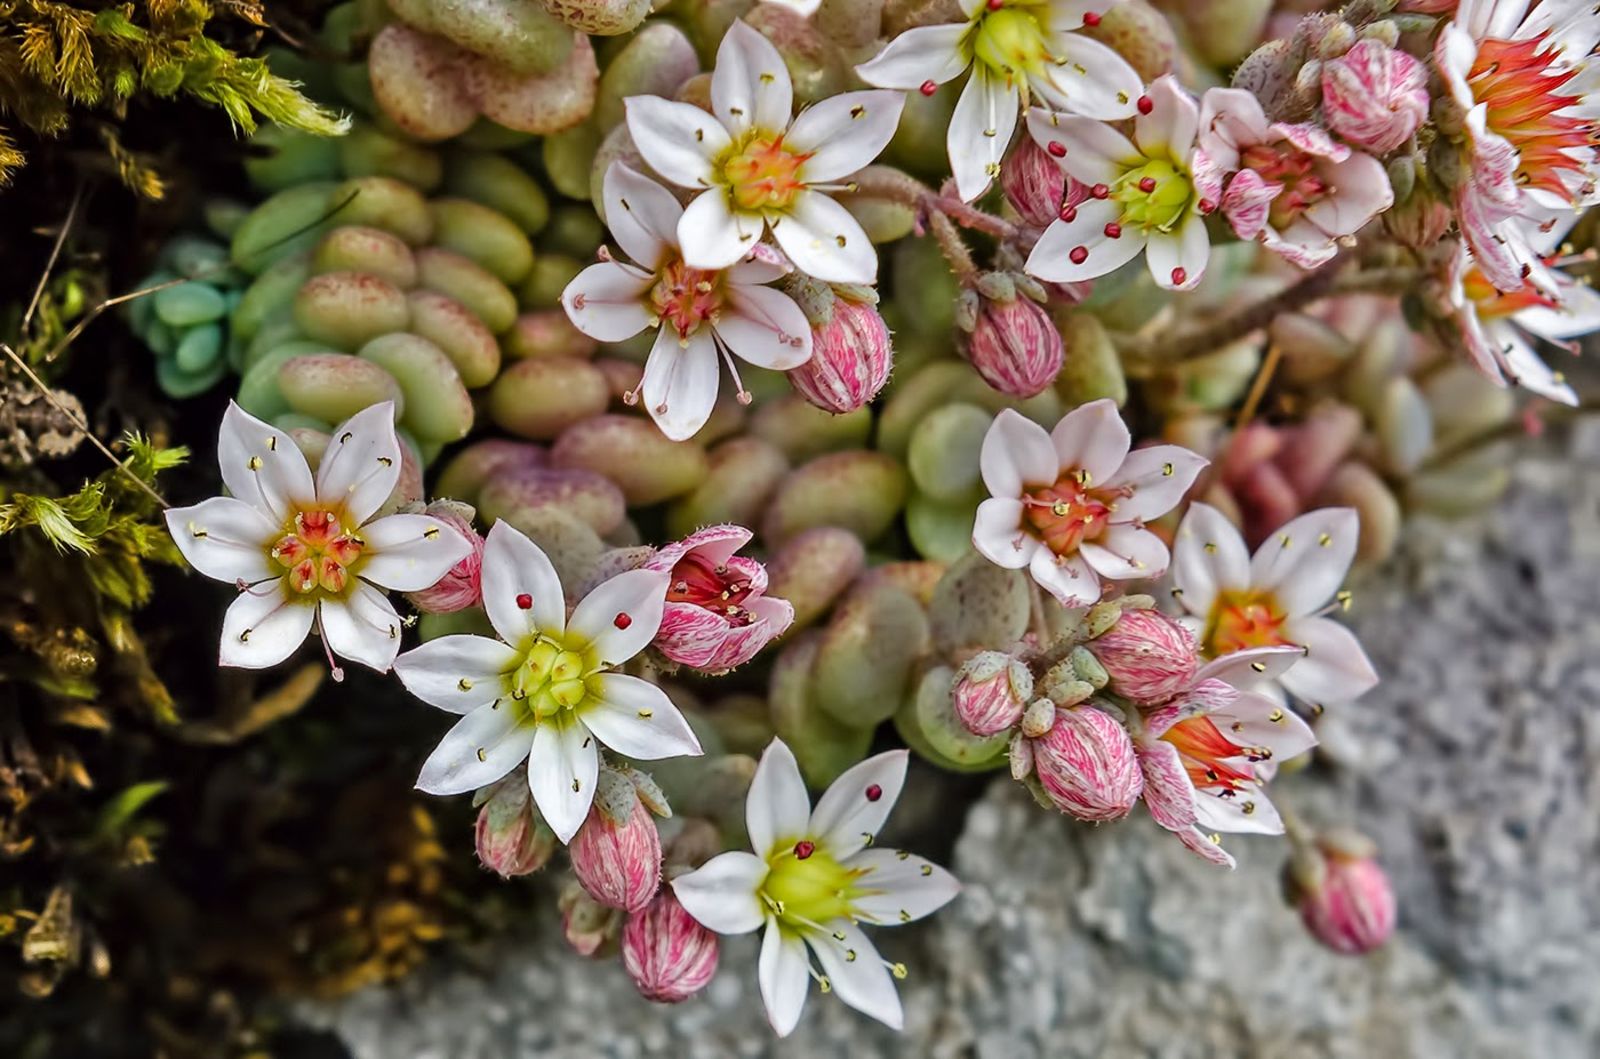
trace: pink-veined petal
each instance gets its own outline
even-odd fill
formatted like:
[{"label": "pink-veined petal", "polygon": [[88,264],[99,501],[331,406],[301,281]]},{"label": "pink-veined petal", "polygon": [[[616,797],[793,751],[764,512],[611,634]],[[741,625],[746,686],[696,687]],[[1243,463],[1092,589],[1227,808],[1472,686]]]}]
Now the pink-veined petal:
[{"label": "pink-veined petal", "polygon": [[1143,799],[1153,819],[1166,830],[1175,831],[1191,828],[1195,820],[1195,791],[1175,746],[1159,739],[1147,739],[1136,743],[1136,753],[1144,778]]}]

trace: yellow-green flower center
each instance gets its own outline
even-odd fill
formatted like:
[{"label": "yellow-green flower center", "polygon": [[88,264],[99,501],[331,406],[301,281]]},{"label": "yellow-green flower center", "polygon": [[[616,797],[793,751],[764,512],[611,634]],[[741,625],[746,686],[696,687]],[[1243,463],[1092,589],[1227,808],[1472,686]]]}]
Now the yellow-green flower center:
[{"label": "yellow-green flower center", "polygon": [[804,185],[799,175],[802,166],[811,154],[794,152],[783,144],[783,134],[752,128],[732,143],[720,162],[720,171],[736,208],[742,211],[784,210],[791,206]]},{"label": "yellow-green flower center", "polygon": [[1049,51],[1045,29],[1035,12],[1046,13],[1046,7],[1011,2],[995,7],[987,4],[979,8],[972,45],[975,58],[995,74],[1008,79],[1040,72],[1047,62],[1054,61]]},{"label": "yellow-green flower center", "polygon": [[760,893],[766,907],[785,925],[797,929],[850,917],[852,901],[861,894],[855,884],[861,872],[847,868],[813,841],[801,840],[791,845],[779,846],[768,858],[769,870]]},{"label": "yellow-green flower center", "polygon": [[600,683],[601,664],[592,647],[543,634],[531,646],[522,664],[510,676],[511,697],[533,718],[543,720],[557,716],[564,710],[577,711],[590,702],[599,700],[602,689]]},{"label": "yellow-green flower center", "polygon": [[1113,184],[1110,197],[1121,206],[1120,222],[1124,227],[1135,226],[1147,231],[1170,232],[1187,211],[1194,196],[1194,186],[1189,174],[1170,160],[1152,159],[1128,171]]}]

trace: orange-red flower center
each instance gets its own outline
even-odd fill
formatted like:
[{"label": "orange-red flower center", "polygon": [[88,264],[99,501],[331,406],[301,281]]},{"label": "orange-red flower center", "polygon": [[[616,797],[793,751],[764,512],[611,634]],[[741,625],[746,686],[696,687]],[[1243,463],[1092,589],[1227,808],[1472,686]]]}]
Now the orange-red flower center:
[{"label": "orange-red flower center", "polygon": [[270,549],[271,558],[287,571],[286,580],[292,591],[303,594],[321,591],[332,594],[342,593],[349,584],[351,567],[359,560],[366,543],[355,533],[345,529],[337,515],[329,510],[314,509],[298,511],[287,525],[285,534]]},{"label": "orange-red flower center", "polygon": [[1474,100],[1487,105],[1486,127],[1506,139],[1519,153],[1517,180],[1525,186],[1536,187],[1567,197],[1571,193],[1562,176],[1583,173],[1582,155],[1594,149],[1592,120],[1560,112],[1579,103],[1579,97],[1564,90],[1583,72],[1583,64],[1565,64],[1548,31],[1523,40],[1486,39],[1479,43],[1476,59],[1468,75]]},{"label": "orange-red flower center", "polygon": [[1285,142],[1272,144],[1260,144],[1247,148],[1242,155],[1242,165],[1259,173],[1265,180],[1281,185],[1283,189],[1269,207],[1269,221],[1275,229],[1285,229],[1309,207],[1327,198],[1335,190],[1321,178],[1316,169],[1317,158]]},{"label": "orange-red flower center", "polygon": [[1227,738],[1208,717],[1196,717],[1178,722],[1161,737],[1178,749],[1190,779],[1199,788],[1220,788],[1234,792],[1248,789],[1255,784],[1255,774],[1251,762],[1270,758],[1270,751],[1263,747],[1242,747]]},{"label": "orange-red flower center", "polygon": [[1057,555],[1066,556],[1075,553],[1084,541],[1097,539],[1107,527],[1121,491],[1094,489],[1087,473],[1075,470],[1065,474],[1050,486],[1023,494],[1025,524]]},{"label": "orange-red flower center", "polygon": [[730,147],[721,164],[721,170],[735,207],[743,211],[780,210],[789,208],[805,185],[799,174],[804,162],[812,156],[808,153],[797,153],[783,144],[783,135],[754,129]]},{"label": "orange-red flower center", "polygon": [[666,265],[658,274],[658,279],[649,296],[655,315],[667,326],[675,330],[683,340],[697,332],[704,322],[715,322],[723,301],[720,272],[695,269],[688,266],[679,257]]},{"label": "orange-red flower center", "polygon": [[735,624],[746,624],[753,620],[751,613],[742,606],[751,593],[752,586],[749,580],[725,565],[718,565],[698,553],[691,553],[680,560],[672,569],[672,580],[666,597],[668,602],[688,603],[722,615]]},{"label": "orange-red flower center", "polygon": [[1220,592],[1209,617],[1203,642],[1208,654],[1218,656],[1246,649],[1290,644],[1283,631],[1287,616],[1270,591]]},{"label": "orange-red flower center", "polygon": [[1480,319],[1487,320],[1505,318],[1529,308],[1540,307],[1554,308],[1560,303],[1531,283],[1525,283],[1521,289],[1507,292],[1499,291],[1482,273],[1477,267],[1468,268],[1461,281],[1467,298],[1473,302]]}]

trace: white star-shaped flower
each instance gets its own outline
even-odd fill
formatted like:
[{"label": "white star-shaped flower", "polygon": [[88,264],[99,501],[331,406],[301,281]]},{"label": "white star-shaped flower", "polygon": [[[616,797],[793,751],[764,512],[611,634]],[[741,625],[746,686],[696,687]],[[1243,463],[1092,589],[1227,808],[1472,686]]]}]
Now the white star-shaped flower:
[{"label": "white star-shaped flower", "polygon": [[[886,752],[843,772],[813,808],[794,757],[782,740],[774,740],[763,754],[747,797],[746,822],[753,852],[726,852],[671,882],[680,902],[701,924],[723,935],[765,930],[757,975],[770,1022],[780,1037],[791,1032],[800,1017],[812,976],[851,1006],[895,1028],[902,1026],[903,1014],[894,979],[905,975],[903,966],[884,962],[859,925],[898,925],[924,917],[946,904],[959,892],[959,883],[944,869],[906,852],[872,847],[904,784],[908,754],[905,750]],[[807,948],[822,966],[814,971]]]},{"label": "white star-shaped flower", "polygon": [[240,592],[224,618],[219,664],[262,669],[286,660],[316,625],[330,653],[387,672],[398,653],[402,622],[381,589],[409,592],[430,588],[472,550],[469,542],[443,521],[420,513],[372,518],[392,493],[401,473],[401,447],[393,425],[394,406],[387,401],[361,411],[335,429],[314,478],[306,459],[289,435],[230,403],[221,426],[217,453],[223,480],[231,494],[165,512],[168,529],[188,562],[203,575],[238,585]]},{"label": "white star-shaped flower", "polygon": [[584,821],[596,792],[600,744],[630,758],[649,760],[702,753],[700,745],[680,712],[656,684],[613,671],[644,649],[658,632],[669,583],[667,572],[629,570],[602,583],[577,604],[568,620],[562,586],[544,551],[513,527],[498,521],[487,536],[482,565],[483,604],[498,638],[455,634],[430,641],[396,659],[394,668],[408,690],[426,703],[462,716],[421,769],[417,788],[438,795],[466,793],[494,783],[527,759],[530,790],[541,814],[563,843],[569,841]]},{"label": "white star-shaped flower", "polygon": [[735,21],[721,41],[711,84],[712,114],[693,105],[646,95],[625,99],[627,126],[635,145],[654,171],[676,185],[701,190],[683,213],[676,230],[686,263],[696,269],[725,269],[749,254],[767,229],[796,267],[822,281],[852,284],[874,283],[878,256],[855,217],[824,192],[842,187],[839,181],[872,162],[893,137],[905,100],[894,91],[857,91],[832,96],[792,117],[792,84],[785,62],[770,42],[743,21]]},{"label": "white star-shaped flower", "polygon": [[621,163],[612,163],[603,180],[603,197],[609,229],[632,263],[607,260],[587,267],[564,290],[561,302],[576,328],[601,342],[621,341],[652,327],[659,329],[638,389],[648,412],[667,437],[681,441],[696,434],[710,416],[720,387],[721,361],[725,360],[743,394],[732,356],[775,370],[788,370],[808,362],[812,354],[812,333],[805,314],[789,296],[766,285],[789,271],[765,245],[747,248],[751,256],[727,268],[701,269],[687,265],[679,243],[680,219],[687,215],[669,191]]}]

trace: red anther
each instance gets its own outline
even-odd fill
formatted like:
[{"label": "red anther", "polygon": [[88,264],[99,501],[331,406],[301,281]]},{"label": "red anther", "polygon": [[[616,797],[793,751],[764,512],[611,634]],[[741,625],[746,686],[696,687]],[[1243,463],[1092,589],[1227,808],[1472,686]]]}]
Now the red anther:
[{"label": "red anther", "polygon": [[1152,177],[1147,176],[1141,179],[1138,184],[1139,190],[1147,194],[1154,192],[1157,186],[1157,181]]},{"label": "red anther", "polygon": [[1062,221],[1070,223],[1076,219],[1077,215],[1077,209],[1073,206],[1065,206],[1061,211],[1059,215]]},{"label": "red anther", "polygon": [[1069,254],[1069,258],[1073,264],[1081,265],[1086,261],[1089,252],[1086,246],[1079,246],[1072,249]]},{"label": "red anther", "polygon": [[1188,277],[1185,269],[1181,267],[1173,269],[1171,275],[1172,281],[1175,286],[1181,286],[1186,283]]},{"label": "red anther", "polygon": [[815,844],[807,839],[796,843],[793,851],[796,859],[801,860],[809,858],[815,851]]},{"label": "red anther", "polygon": [[1092,28],[1100,25],[1102,18],[1100,14],[1093,12],[1086,12],[1083,17],[1084,26]]},{"label": "red anther", "polygon": [[1215,203],[1207,199],[1202,199],[1198,205],[1200,212],[1208,215],[1214,212],[1217,207]]},{"label": "red anther", "polygon": [[1119,239],[1122,233],[1121,225],[1115,222],[1105,224],[1104,233],[1108,239]]},{"label": "red anther", "polygon": [[531,609],[533,602],[532,596],[527,593],[521,593],[516,598],[516,604],[520,609],[527,610]]},{"label": "red anther", "polygon": [[922,83],[920,87],[920,92],[925,96],[932,96],[937,91],[938,87],[937,83],[931,79]]},{"label": "red anther", "polygon": [[630,615],[624,612],[619,612],[615,617],[613,621],[614,626],[620,630],[624,630],[630,627],[633,621]]},{"label": "red anther", "polygon": [[1137,101],[1137,108],[1141,114],[1146,115],[1151,114],[1154,108],[1153,100],[1147,95],[1142,95]]},{"label": "red anther", "polygon": [[1066,155],[1067,151],[1066,146],[1062,143],[1058,141],[1051,141],[1047,146],[1047,151],[1054,157],[1062,157]]},{"label": "red anther", "polygon": [[991,11],[999,11],[1004,5],[1004,0],[987,0],[987,8]]},{"label": "red anther", "polygon": [[1100,200],[1104,200],[1108,198],[1110,191],[1108,184],[1098,183],[1091,187],[1090,193],[1093,198]]},{"label": "red anther", "polygon": [[882,796],[882,789],[880,785],[873,784],[866,788],[865,794],[868,800],[872,802],[878,801]]}]

